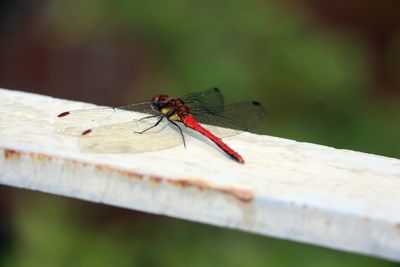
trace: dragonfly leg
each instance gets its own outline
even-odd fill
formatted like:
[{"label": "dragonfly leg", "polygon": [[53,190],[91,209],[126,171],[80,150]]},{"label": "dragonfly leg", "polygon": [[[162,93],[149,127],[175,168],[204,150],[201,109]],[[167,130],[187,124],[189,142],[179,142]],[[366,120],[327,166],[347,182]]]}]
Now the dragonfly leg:
[{"label": "dragonfly leg", "polygon": [[185,140],[181,127],[175,122],[167,117],[168,121],[170,122],[178,128],[180,132],[183,142],[185,148],[186,148],[186,144]]},{"label": "dragonfly leg", "polygon": [[165,116],[161,116],[159,120],[153,125],[139,132],[135,132],[135,133],[140,134],[142,134],[147,131],[155,127],[161,122],[164,117]]},{"label": "dragonfly leg", "polygon": [[160,116],[158,115],[150,115],[152,116],[147,116],[139,119],[139,121],[143,121],[141,120],[152,118]]}]

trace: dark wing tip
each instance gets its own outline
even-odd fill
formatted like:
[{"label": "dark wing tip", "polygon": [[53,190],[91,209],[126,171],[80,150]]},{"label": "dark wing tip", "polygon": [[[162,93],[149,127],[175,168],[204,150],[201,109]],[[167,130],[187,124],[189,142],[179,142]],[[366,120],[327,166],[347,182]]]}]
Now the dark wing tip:
[{"label": "dark wing tip", "polygon": [[257,101],[253,101],[252,104],[256,106],[261,106],[261,103]]},{"label": "dark wing tip", "polygon": [[86,135],[92,132],[92,130],[90,129],[85,130],[83,133],[82,131],[82,135]]},{"label": "dark wing tip", "polygon": [[57,117],[62,118],[60,117],[64,117],[70,114],[70,113],[71,112],[68,111],[60,113]]}]

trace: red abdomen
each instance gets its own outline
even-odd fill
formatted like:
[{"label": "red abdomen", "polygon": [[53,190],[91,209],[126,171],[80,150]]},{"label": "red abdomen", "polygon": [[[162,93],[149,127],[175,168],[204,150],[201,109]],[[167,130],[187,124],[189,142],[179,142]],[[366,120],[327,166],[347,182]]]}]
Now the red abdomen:
[{"label": "red abdomen", "polygon": [[235,151],[226,144],[220,139],[206,129],[201,126],[194,118],[188,115],[183,118],[183,120],[186,126],[200,133],[205,136],[212,141],[218,146],[229,156],[235,160],[241,163],[245,163],[242,157]]}]

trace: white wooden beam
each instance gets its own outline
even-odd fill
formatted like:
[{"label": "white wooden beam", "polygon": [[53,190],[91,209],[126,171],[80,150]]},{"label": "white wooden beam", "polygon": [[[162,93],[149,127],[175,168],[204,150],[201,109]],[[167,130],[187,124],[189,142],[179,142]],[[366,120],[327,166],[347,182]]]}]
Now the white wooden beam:
[{"label": "white wooden beam", "polygon": [[0,89],[0,183],[7,185],[71,197],[204,223],[243,230],[259,234],[303,242],[400,261],[400,161],[396,159],[267,136],[244,133],[225,140],[244,156],[246,164],[239,164],[228,158],[211,146],[192,137],[186,150],[182,146],[157,152],[122,154],[98,154],[82,152],[77,145],[76,137],[57,134],[53,130],[52,121],[61,111],[94,106],[88,104],[15,91]]}]

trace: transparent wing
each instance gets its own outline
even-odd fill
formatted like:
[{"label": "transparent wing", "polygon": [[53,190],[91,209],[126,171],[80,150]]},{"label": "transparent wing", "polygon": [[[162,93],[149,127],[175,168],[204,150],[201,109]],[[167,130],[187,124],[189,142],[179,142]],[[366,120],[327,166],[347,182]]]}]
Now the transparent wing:
[{"label": "transparent wing", "polygon": [[223,138],[233,136],[242,133],[243,131],[235,129],[229,128],[219,127],[214,125],[210,125],[202,124],[202,126],[216,136],[220,138]]},{"label": "transparent wing", "polygon": [[[208,125],[209,131],[214,130],[219,137],[227,136],[231,136],[241,132],[242,131],[248,131],[256,128],[265,117],[266,113],[264,108],[258,101],[252,101],[228,105],[224,105],[224,99],[221,92],[218,88],[212,88],[202,92],[189,94],[183,97],[185,103],[191,110],[193,117],[200,123]],[[222,128],[229,128],[230,130],[225,130]]]},{"label": "transparent wing", "polygon": [[218,88],[211,88],[202,92],[188,94],[183,97],[182,98],[187,106],[192,110],[200,109],[205,110],[209,108],[215,111],[219,108],[221,109],[224,105],[224,100],[223,96],[221,92]]},{"label": "transparent wing", "polygon": [[[266,113],[265,109],[259,102],[255,101],[249,101],[251,102],[246,102],[228,105],[221,107],[216,107],[215,109],[212,107],[202,108],[202,107],[192,110],[192,115],[199,123],[215,126],[238,130],[237,133],[241,131],[249,131],[256,128],[265,117]],[[233,135],[234,131],[230,131],[233,133],[229,135],[222,134],[222,136],[229,136]]]},{"label": "transparent wing", "polygon": [[[90,129],[89,133],[80,137],[78,141],[78,144],[81,150],[89,152],[102,153],[117,153],[140,152],[144,152],[160,150],[174,147],[183,144],[182,137],[176,126],[167,121],[163,121],[157,126],[141,134],[137,133],[156,125],[154,120],[135,120],[127,123],[117,123]],[[185,127],[181,127],[184,134],[186,134]]]},{"label": "transparent wing", "polygon": [[53,124],[55,131],[59,133],[71,135],[79,135],[87,129],[101,126],[111,124],[128,122],[133,120],[152,115],[157,115],[157,112],[151,109],[150,102],[144,102],[113,108],[108,107],[92,109],[86,109],[67,111],[59,114]]},{"label": "transparent wing", "polygon": [[146,102],[141,102],[127,105],[116,107],[115,109],[125,110],[128,111],[132,111],[146,114],[157,115],[160,113],[156,111],[151,107],[151,101],[144,101]]}]

